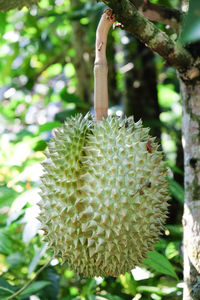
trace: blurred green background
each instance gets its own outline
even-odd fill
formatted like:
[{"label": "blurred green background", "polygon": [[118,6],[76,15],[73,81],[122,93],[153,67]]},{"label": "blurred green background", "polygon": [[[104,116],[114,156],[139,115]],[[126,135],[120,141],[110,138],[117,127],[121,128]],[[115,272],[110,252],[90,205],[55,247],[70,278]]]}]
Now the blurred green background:
[{"label": "blurred green background", "polygon": [[[84,114],[89,110],[93,111],[93,70],[95,35],[97,24],[105,5],[96,1],[74,0],[41,0],[39,7],[34,6],[30,9],[24,8],[19,11],[0,12],[0,142],[1,146],[0,161],[0,299],[6,299],[25,284],[29,280],[33,278],[40,267],[47,263],[52,255],[43,242],[37,219],[39,195],[39,178],[42,173],[41,162],[44,158],[43,152],[54,128],[60,126],[66,118],[80,112]],[[172,68],[165,65],[163,60],[152,52],[127,32],[118,28],[110,32],[108,44],[109,84],[109,113],[134,115],[135,120],[142,119],[145,126],[151,127],[151,134],[156,136],[161,143],[169,171],[168,177],[172,198],[170,202],[169,215],[165,231],[155,246],[156,252],[150,254],[142,266],[136,268],[131,272],[116,278],[82,278],[77,275],[58,259],[53,259],[48,267],[43,270],[36,279],[17,299],[45,300],[92,299],[111,299],[115,300],[126,299],[182,299],[183,278],[182,239],[182,228],[181,221],[184,197],[183,182],[183,151],[181,143],[181,101],[176,71]],[[152,2],[178,8],[179,1],[164,0]],[[156,24],[172,38],[176,37],[172,29],[167,29],[162,25]]]}]

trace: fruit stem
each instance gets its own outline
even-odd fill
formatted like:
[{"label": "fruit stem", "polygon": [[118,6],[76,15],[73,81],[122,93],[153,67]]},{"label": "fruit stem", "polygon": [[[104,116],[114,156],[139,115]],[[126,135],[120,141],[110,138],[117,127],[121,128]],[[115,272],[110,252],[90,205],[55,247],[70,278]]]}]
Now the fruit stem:
[{"label": "fruit stem", "polygon": [[108,69],[106,55],[106,50],[107,38],[109,30],[112,25],[115,21],[115,16],[110,9],[104,10],[104,12],[100,20],[96,33],[96,48],[95,52],[94,73],[94,106],[96,118],[97,121],[101,120],[107,117],[108,113],[108,86],[107,79]]}]

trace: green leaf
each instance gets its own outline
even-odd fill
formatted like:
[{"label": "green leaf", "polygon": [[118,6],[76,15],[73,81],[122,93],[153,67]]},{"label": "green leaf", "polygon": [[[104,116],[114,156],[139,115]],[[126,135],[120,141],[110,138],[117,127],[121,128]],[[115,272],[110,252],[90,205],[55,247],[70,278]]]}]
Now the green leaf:
[{"label": "green leaf", "polygon": [[174,85],[172,84],[168,84],[162,85],[164,84],[159,84],[157,85],[158,91],[158,97],[159,103],[163,108],[167,108],[171,107],[174,103],[177,103],[180,98],[180,96],[174,89]]},{"label": "green leaf", "polygon": [[13,292],[13,291],[7,288],[3,287],[0,286],[0,296],[8,296],[14,293]]},{"label": "green leaf", "polygon": [[7,17],[6,12],[2,12],[1,10],[0,15],[0,34],[3,36],[4,33],[6,28],[7,20],[6,21]]},{"label": "green leaf", "polygon": [[28,274],[31,274],[35,269],[42,256],[43,256],[45,252],[47,247],[46,243],[44,244],[43,244],[41,248],[35,253],[35,255],[32,260],[30,264],[29,265],[28,270]]},{"label": "green leaf", "polygon": [[33,149],[35,152],[38,151],[44,151],[47,145],[47,144],[44,140],[41,140],[37,141],[33,147]]},{"label": "green leaf", "polygon": [[181,35],[180,36],[179,41],[184,44],[195,42],[199,40],[200,40],[200,1],[198,0],[190,0],[189,3],[189,9],[187,14],[183,22],[183,26]]},{"label": "green leaf", "polygon": [[11,188],[6,187],[8,186],[0,186],[0,208],[4,207],[5,206],[11,206],[12,203],[18,195],[18,193],[14,190]]},{"label": "green leaf", "polygon": [[153,293],[159,295],[168,295],[178,290],[177,289],[177,288],[172,287],[170,288],[163,288],[151,286],[139,286],[138,288],[137,286],[137,291],[140,292],[144,292]]},{"label": "green leaf", "polygon": [[43,296],[49,298],[47,299],[49,300],[53,300],[57,299],[59,290],[60,281],[60,277],[57,272],[55,268],[51,266],[50,266],[44,270],[41,275],[41,278],[44,280],[49,282],[50,283],[49,286],[47,286],[43,292],[43,295],[41,293],[41,299],[43,299],[42,295]]},{"label": "green leaf", "polygon": [[7,256],[6,260],[8,264],[12,267],[17,267],[15,266],[20,265],[24,263],[24,256],[23,256],[19,253],[16,252],[11,255]]},{"label": "green leaf", "polygon": [[9,296],[15,292],[15,291],[14,287],[9,284],[4,278],[0,278],[0,292],[1,300],[5,297],[8,296]]},{"label": "green leaf", "polygon": [[173,267],[166,257],[157,252],[149,252],[148,255],[150,257],[144,260],[145,264],[146,264],[158,272],[164,274],[169,275],[177,279],[178,281],[178,277],[175,272]]},{"label": "green leaf", "polygon": [[98,300],[102,300],[106,299],[113,300],[122,300],[124,299],[116,295],[108,294],[103,295],[95,296],[95,297],[91,299]]},{"label": "green leaf", "polygon": [[166,225],[167,229],[170,231],[170,235],[177,240],[178,238],[178,240],[182,240],[183,234],[183,226],[181,225]]},{"label": "green leaf", "polygon": [[13,245],[12,241],[7,233],[2,230],[0,230],[0,253],[7,255],[8,255],[12,254],[13,250]]},{"label": "green leaf", "polygon": [[136,292],[136,283],[134,279],[132,274],[130,273],[125,273],[125,275],[121,275],[119,278],[120,281],[123,287],[124,287],[125,293],[129,294],[133,296],[135,296]]},{"label": "green leaf", "polygon": [[171,259],[176,256],[179,255],[177,243],[175,245],[175,242],[170,242],[166,248],[165,253],[167,258],[170,259]]},{"label": "green leaf", "polygon": [[169,188],[169,189],[171,193],[174,197],[179,202],[182,204],[184,203],[184,190],[182,186],[173,179],[169,177],[167,177],[168,182],[170,183]]},{"label": "green leaf", "polygon": [[32,295],[36,293],[40,290],[49,285],[51,283],[47,281],[37,281],[35,282],[34,282],[24,290],[21,294],[21,296],[27,296]]},{"label": "green leaf", "polygon": [[61,90],[59,94],[62,100],[68,103],[75,103],[77,107],[83,108],[87,108],[89,111],[89,105],[84,102],[75,94],[71,94],[67,92],[65,88]]},{"label": "green leaf", "polygon": [[53,129],[61,126],[61,123],[57,121],[53,121],[55,122],[48,122],[39,126],[38,130],[38,134],[43,133],[41,132],[51,131]]}]

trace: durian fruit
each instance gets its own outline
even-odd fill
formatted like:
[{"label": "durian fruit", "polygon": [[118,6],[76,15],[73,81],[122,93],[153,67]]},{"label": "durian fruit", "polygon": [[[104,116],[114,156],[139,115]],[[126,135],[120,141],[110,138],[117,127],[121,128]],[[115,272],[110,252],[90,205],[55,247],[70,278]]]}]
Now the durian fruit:
[{"label": "durian fruit", "polygon": [[0,10],[6,11],[17,8],[18,9],[20,9],[25,6],[27,7],[31,7],[33,5],[38,3],[40,1],[38,0],[0,0]]},{"label": "durian fruit", "polygon": [[[45,234],[45,239],[56,256],[61,257],[64,262],[77,273],[87,277],[100,276],[117,276],[129,271],[141,263],[156,242],[165,222],[169,197],[168,190],[168,184],[166,180],[166,170],[162,152],[158,150],[158,145],[149,134],[149,129],[143,127],[141,121],[135,123],[133,117],[123,119],[113,116],[100,118],[107,112],[98,95],[95,99],[96,117],[99,121],[94,120],[89,113],[84,117],[80,115],[67,119],[63,127],[55,131],[55,137],[49,142],[46,159],[43,164],[44,170],[41,187],[41,200],[39,204],[41,210],[39,218]],[[103,73],[106,69],[105,58],[98,53],[99,57],[96,61],[95,95],[102,92],[106,95],[101,77],[105,81]],[[106,10],[99,25],[104,26],[105,22],[110,22],[107,28],[100,28],[103,36],[113,21],[111,12]],[[97,38],[97,50],[105,55],[105,46],[106,40],[101,39],[101,33]],[[104,41],[99,43],[99,39]]]}]

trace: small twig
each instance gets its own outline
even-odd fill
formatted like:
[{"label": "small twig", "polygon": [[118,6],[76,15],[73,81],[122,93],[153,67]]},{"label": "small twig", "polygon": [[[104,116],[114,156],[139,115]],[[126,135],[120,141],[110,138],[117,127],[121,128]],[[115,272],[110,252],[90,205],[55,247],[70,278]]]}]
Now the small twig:
[{"label": "small twig", "polygon": [[29,281],[20,289],[15,293],[7,298],[7,300],[10,300],[15,298],[19,295],[33,282],[34,282],[38,275],[49,265],[52,259],[52,257],[50,260],[37,271],[34,277],[35,278],[33,278]]}]

